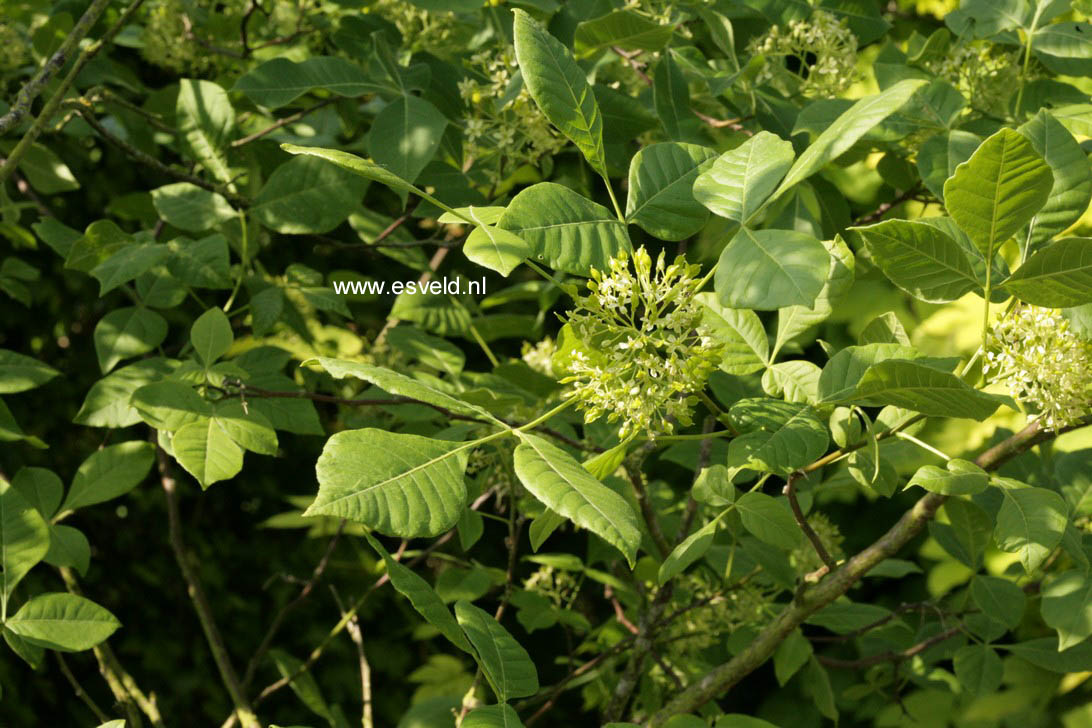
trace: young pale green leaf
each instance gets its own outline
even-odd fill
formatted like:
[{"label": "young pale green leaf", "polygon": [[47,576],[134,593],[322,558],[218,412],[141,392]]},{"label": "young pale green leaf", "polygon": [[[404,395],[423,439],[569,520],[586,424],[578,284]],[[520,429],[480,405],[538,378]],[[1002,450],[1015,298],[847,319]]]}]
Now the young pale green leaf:
[{"label": "young pale green leaf", "polygon": [[956,242],[939,229],[927,224],[902,220],[889,220],[871,226],[852,228],[846,232],[859,239],[868,247],[873,259],[889,279],[902,290],[926,302],[941,303],[955,300],[979,286],[974,270],[966,254]]},{"label": "young pale green leaf", "polygon": [[458,623],[448,608],[435,591],[424,579],[407,567],[394,560],[383,546],[370,534],[366,532],[365,537],[374,550],[380,555],[383,560],[392,585],[400,593],[408,599],[418,613],[454,645],[465,652],[473,654],[473,651]]},{"label": "young pale green leaf", "polygon": [[53,566],[74,568],[81,576],[85,576],[90,563],[90,545],[85,535],[76,528],[61,524],[49,524],[49,549],[44,558],[45,562]]},{"label": "young pale green leaf", "polygon": [[521,431],[519,435],[521,442],[514,451],[513,461],[516,475],[527,490],[551,510],[599,536],[620,550],[630,564],[634,564],[641,539],[636,516],[626,500],[590,475],[583,467],[564,451],[539,437]]},{"label": "young pale green leaf", "polygon": [[695,480],[691,492],[697,502],[717,507],[728,505],[734,502],[736,497],[735,489],[731,481],[731,476],[725,465],[717,463],[703,468]]},{"label": "young pale green leaf", "polygon": [[744,224],[759,211],[791,166],[795,157],[792,144],[767,131],[760,131],[739,146],[719,156],[712,166],[700,174],[694,182],[693,195],[700,203],[719,216]]},{"label": "young pale green leaf", "polygon": [[352,97],[389,90],[385,86],[376,83],[357,65],[343,58],[327,56],[314,56],[297,63],[286,57],[277,57],[266,61],[241,76],[236,82],[232,90],[241,92],[256,104],[272,109],[287,105],[300,96],[316,88],[322,88],[340,96]]},{"label": "young pale green leaf", "polygon": [[1018,554],[1026,572],[1030,574],[1044,562],[1054,548],[1061,542],[1068,520],[1068,511],[1064,500],[1056,492],[1038,487],[1003,487],[1002,491],[1004,498],[997,515],[994,537],[1000,550]]},{"label": "young pale green leaf", "polygon": [[967,418],[982,421],[991,415],[1003,400],[975,389],[953,374],[924,364],[904,360],[892,359],[873,364],[860,379],[854,394],[841,400],[871,406],[895,406],[932,416]]},{"label": "young pale green leaf", "polygon": [[781,398],[789,402],[796,403],[819,404],[818,383],[822,370],[815,364],[807,360],[795,359],[775,363],[767,367],[762,376],[761,382],[763,390],[772,397]]},{"label": "young pale green leaf", "polygon": [[857,101],[820,134],[797,159],[770,199],[775,199],[796,184],[810,176],[845,152],[870,130],[905,104],[926,81],[918,79],[907,79],[898,82],[875,95],[865,97]]},{"label": "young pale green leaf", "polygon": [[957,167],[955,173],[944,183],[944,199],[950,215],[989,261],[999,246],[1030,221],[1048,200],[1054,181],[1051,169],[1027,139],[1016,131],[1005,128],[986,139],[968,160]]},{"label": "young pale green leaf", "polygon": [[865,345],[875,343],[889,343],[910,346],[910,339],[900,320],[894,312],[887,312],[876,317],[863,328],[858,336],[858,345]]},{"label": "young pale green leaf", "polygon": [[404,396],[463,415],[498,422],[495,417],[482,408],[465,402],[438,390],[421,381],[416,380],[388,369],[361,363],[324,357],[318,357],[312,361],[316,362],[329,374],[336,379],[351,377],[367,381],[393,395]]},{"label": "young pale green leaf", "polygon": [[530,245],[534,259],[559,270],[588,277],[590,269],[608,270],[610,259],[623,252],[631,252],[632,248],[625,224],[614,217],[608,209],[562,185],[550,182],[543,182],[524,189],[513,198],[497,226],[513,232]]},{"label": "young pale green leaf", "polygon": [[235,125],[235,113],[225,90],[214,82],[205,80],[181,79],[176,105],[179,142],[185,152],[202,165],[220,182],[229,183],[232,177],[227,161],[225,149]]},{"label": "young pale green leaf", "polygon": [[276,455],[278,450],[278,441],[276,433],[270,421],[262,414],[237,400],[218,402],[215,407],[215,416],[212,418],[221,431],[237,444],[247,450],[266,455]]},{"label": "young pale green leaf", "polygon": [[160,187],[151,191],[152,201],[161,218],[171,225],[182,230],[193,232],[201,232],[215,227],[237,216],[236,212],[222,195],[206,190],[188,182],[179,182]]},{"label": "young pale green leaf", "polygon": [[534,518],[528,529],[529,540],[533,551],[537,552],[548,537],[559,527],[566,522],[566,518],[558,514],[551,510],[546,509],[542,514]]},{"label": "young pale green leaf", "polygon": [[1043,619],[1046,624],[1057,631],[1059,640],[1058,649],[1062,651],[1083,641],[1092,635],[1092,580],[1083,570],[1076,569],[1057,574],[1049,575],[1043,583],[1041,609]]},{"label": "young pale green leaf", "polygon": [[830,255],[822,242],[808,234],[786,230],[765,230],[753,231],[743,226],[722,251],[715,276],[714,286],[720,301],[725,307],[761,310],[771,310],[794,305],[813,306],[825,283],[830,264]]},{"label": "young pale green leaf", "polygon": [[300,156],[278,166],[266,181],[254,200],[251,212],[260,223],[274,231],[287,234],[305,234],[324,233],[333,229],[357,209],[368,184],[343,165],[327,163],[328,155],[322,154],[323,150],[313,150],[306,156]]},{"label": "young pale green leaf", "polygon": [[714,520],[691,534],[674,548],[661,565],[658,574],[658,583],[662,585],[684,571],[708,552],[716,533],[717,521]]},{"label": "young pale green leaf", "polygon": [[60,374],[57,370],[31,357],[6,349],[0,349],[0,394],[8,394],[26,391],[42,385]]},{"label": "young pale green leaf", "polygon": [[714,293],[704,292],[697,294],[696,299],[703,305],[702,323],[710,330],[710,334],[723,349],[723,356],[719,368],[731,375],[744,375],[761,370],[769,362],[769,344],[766,332],[757,314],[748,309],[728,308],[720,305]]},{"label": "young pale green leaf", "polygon": [[1001,684],[1003,669],[1002,661],[993,648],[987,645],[967,645],[955,653],[953,660],[955,675],[960,684],[975,695],[988,695],[996,692]]},{"label": "young pale green leaf", "polygon": [[766,472],[787,474],[823,455],[829,442],[826,426],[810,405],[792,404],[768,400],[779,405],[778,410],[771,409],[760,427],[745,430],[729,442],[727,468],[745,468]]},{"label": "young pale green leaf", "polygon": [[975,576],[971,584],[971,595],[974,602],[984,615],[997,621],[1008,629],[1015,629],[1021,622],[1025,607],[1026,597],[1022,589],[1012,581],[1007,579],[979,574]]},{"label": "young pale green leaf", "polygon": [[1066,238],[1049,244],[1026,261],[1004,284],[1004,288],[1022,301],[1052,308],[1069,308],[1092,302],[1092,238]]},{"label": "young pale green leaf", "polygon": [[802,534],[788,508],[779,503],[777,499],[760,492],[748,492],[738,498],[735,505],[740,515],[744,527],[757,538],[771,545],[782,549],[791,550],[799,544]]},{"label": "young pale green leaf", "polygon": [[110,312],[97,322],[93,335],[96,353],[101,371],[106,374],[123,359],[134,357],[151,351],[163,341],[167,335],[168,325],[166,321],[160,314],[143,307],[121,307]]},{"label": "young pale green leaf", "polygon": [[603,140],[603,120],[595,96],[583,70],[577,65],[564,45],[524,11],[518,8],[513,11],[513,31],[516,57],[525,83],[530,94],[549,121],[574,143],[595,170],[605,177],[607,172]]},{"label": "young pale green leaf", "polygon": [[339,432],[328,440],[316,465],[319,492],[304,514],[337,516],[362,523],[383,534],[405,538],[430,537],[438,535],[454,526],[466,505],[467,494],[464,476],[471,445],[369,428]]},{"label": "young pale green leaf", "polygon": [[465,600],[459,600],[455,606],[456,617],[478,656],[481,667],[499,701],[506,702],[511,698],[531,696],[539,690],[539,684],[536,666],[526,651],[499,622],[486,612]]},{"label": "young pale green leaf", "polygon": [[22,467],[15,475],[11,482],[12,486],[48,521],[57,511],[62,501],[64,489],[62,481],[53,471],[38,467]]},{"label": "young pale green leaf", "polygon": [[213,414],[213,407],[193,389],[190,385],[175,381],[162,381],[142,386],[131,394],[130,403],[143,421],[159,430],[174,431],[189,423],[196,422]]},{"label": "young pale green leaf", "polygon": [[477,708],[468,713],[462,722],[460,728],[524,728],[524,724],[520,720],[518,715],[512,707],[506,704],[487,706]]},{"label": "young pale green leaf", "polygon": [[190,341],[197,355],[207,368],[226,353],[234,342],[234,337],[229,320],[222,310],[216,306],[205,311],[192,325],[190,335]]},{"label": "young pale green leaf", "polygon": [[468,259],[477,264],[497,272],[506,277],[532,253],[531,246],[518,235],[510,231],[493,225],[478,216],[474,207],[468,207],[468,215],[477,225],[468,237],[462,249]]},{"label": "young pale green leaf", "polygon": [[402,95],[382,109],[374,120],[368,138],[368,149],[373,159],[399,177],[413,183],[438,150],[448,120],[433,104],[419,97],[411,95]]},{"label": "young pale green leaf", "polygon": [[11,631],[35,645],[63,652],[88,650],[104,641],[121,626],[116,617],[104,608],[89,599],[69,593],[48,593],[37,595],[28,600],[5,624]]},{"label": "young pale green leaf", "polygon": [[918,486],[928,491],[945,495],[974,495],[985,490],[989,482],[989,475],[975,464],[965,460],[954,458],[948,462],[945,469],[930,465],[920,467],[915,473],[905,487]]},{"label": "young pale green leaf", "polygon": [[150,269],[161,263],[167,258],[169,250],[167,246],[162,244],[127,245],[111,255],[92,269],[89,273],[100,282],[100,297],[118,287],[133,280]]},{"label": "young pale green leaf", "polygon": [[227,436],[213,418],[203,418],[197,421],[186,424],[173,433],[171,440],[171,449],[179,464],[196,479],[204,490],[214,483],[232,478],[242,470],[244,450]]},{"label": "young pale green leaf", "polygon": [[49,532],[47,523],[35,507],[23,497],[19,490],[0,476],[0,598],[5,604],[15,587],[31,568],[44,558],[49,549]]},{"label": "young pale green leaf", "polygon": [[673,25],[661,25],[632,10],[620,9],[590,20],[586,20],[577,24],[573,40],[574,48],[578,56],[589,56],[603,49],[614,47],[630,50],[660,51],[671,37],[674,29]]},{"label": "young pale green leaf", "polygon": [[689,88],[686,77],[675,60],[672,51],[669,49],[662,53],[653,74],[653,105],[668,138],[674,140],[682,140],[686,135],[685,126],[694,120],[691,112]]},{"label": "young pale green leaf", "polygon": [[1035,215],[1031,222],[1030,245],[1037,245],[1064,231],[1083,215],[1092,200],[1092,174],[1086,154],[1068,130],[1046,110],[1041,110],[1038,114],[1020,127],[1018,131],[1028,139],[1034,149],[1050,166],[1054,179],[1052,189],[1045,205]]},{"label": "young pale green leaf", "polygon": [[155,449],[150,442],[136,440],[111,445],[92,453],[79,467],[73,479],[67,496],[61,509],[66,510],[79,508],[104,502],[125,494],[138,485],[147,475],[154,463]]},{"label": "young pale green leaf", "polygon": [[709,168],[716,153],[707,147],[673,142],[651,144],[638,151],[631,161],[629,171],[629,189],[626,208],[626,222],[637,225],[650,234],[663,240],[678,241],[694,235],[704,227],[709,217],[708,210],[696,200],[692,190],[696,178]]}]

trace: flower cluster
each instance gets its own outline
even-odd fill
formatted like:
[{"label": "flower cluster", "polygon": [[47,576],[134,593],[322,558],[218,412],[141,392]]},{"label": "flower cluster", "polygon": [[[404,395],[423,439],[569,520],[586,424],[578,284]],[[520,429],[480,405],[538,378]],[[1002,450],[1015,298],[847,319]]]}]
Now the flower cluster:
[{"label": "flower cluster", "polygon": [[[491,47],[473,55],[468,62],[469,75],[458,83],[459,92],[466,106],[464,149],[468,157],[474,159],[494,184],[506,178],[511,171],[524,164],[535,165],[543,157],[559,152],[566,144],[565,138],[556,133],[531,97],[525,85],[512,83],[518,67],[513,46],[506,44],[498,48]],[[494,159],[496,163],[484,163]]]},{"label": "flower cluster", "polygon": [[969,102],[974,109],[993,115],[1002,116],[1006,114],[1005,104],[1018,84],[1021,66],[1021,53],[1019,49],[1011,49],[985,42],[978,42],[954,47],[934,60],[926,64],[931,72],[952,83]]},{"label": "flower cluster", "polygon": [[156,0],[145,5],[142,55],[151,63],[174,72],[201,75],[209,68],[213,60],[213,55],[199,47],[193,38],[193,27],[187,23],[194,10],[182,0]]},{"label": "flower cluster", "polygon": [[1055,310],[1022,304],[1010,315],[992,329],[990,346],[983,369],[992,375],[992,381],[1003,384],[1017,400],[1029,404],[1041,414],[1040,421],[1049,430],[1059,429],[1075,422],[1092,412],[1092,344],[1072,331],[1068,321]]},{"label": "flower cluster", "polygon": [[547,337],[533,345],[525,341],[522,350],[522,360],[533,370],[550,377],[554,377],[553,356],[557,349],[554,341],[551,337]]},{"label": "flower cluster", "polygon": [[712,579],[700,570],[693,570],[679,576],[675,581],[675,588],[682,604],[699,605],[689,609],[666,627],[663,633],[663,643],[678,663],[684,664],[694,659],[701,651],[718,644],[723,644],[724,635],[741,628],[764,625],[769,621],[774,596],[780,588],[763,583],[760,579],[738,583],[726,593],[720,580]]},{"label": "flower cluster", "polygon": [[377,15],[394,24],[410,49],[415,52],[422,51],[444,56],[449,53],[451,42],[457,34],[458,25],[455,13],[435,10],[427,10],[405,0],[379,0],[363,8],[363,12]]},{"label": "flower cluster", "polygon": [[690,409],[697,401],[691,393],[700,390],[719,361],[720,349],[700,324],[703,310],[694,297],[700,284],[696,277],[701,267],[689,264],[681,257],[667,266],[662,252],[653,268],[650,257],[643,247],[632,254],[633,271],[625,254],[611,260],[606,274],[593,270],[589,296],[579,297],[567,320],[580,345],[571,355],[569,375],[560,381],[573,384],[573,396],[579,399],[588,423],[606,414],[608,422],[620,422],[619,438],[646,430],[651,435],[673,432],[675,421],[685,426],[691,424]]},{"label": "flower cluster", "polygon": [[766,35],[754,39],[748,46],[748,54],[766,56],[766,63],[755,80],[756,84],[772,84],[791,94],[798,91],[808,98],[828,98],[842,95],[857,79],[857,38],[845,23],[826,11],[816,10],[808,20],[792,20],[786,28],[775,26]]},{"label": "flower cluster", "polygon": [[523,583],[523,589],[535,592],[547,598],[556,606],[560,607],[568,605],[572,601],[580,587],[580,585],[572,572],[546,565],[542,565],[529,577]]},{"label": "flower cluster", "polygon": [[22,35],[13,27],[0,21],[0,72],[16,69],[27,60],[29,48]]}]

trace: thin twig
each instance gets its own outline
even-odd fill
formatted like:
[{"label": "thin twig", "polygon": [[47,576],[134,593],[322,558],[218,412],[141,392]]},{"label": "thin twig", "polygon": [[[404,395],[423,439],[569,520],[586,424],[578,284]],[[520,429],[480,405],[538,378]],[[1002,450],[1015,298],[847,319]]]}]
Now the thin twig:
[{"label": "thin twig", "polygon": [[320,109],[335,103],[339,97],[331,97],[320,102],[312,106],[294,113],[280,119],[268,126],[245,137],[232,141],[230,146],[237,148],[261,138],[289,124],[291,124]]},{"label": "thin twig", "polygon": [[811,543],[820,560],[826,567],[829,573],[837,568],[835,563],[826,549],[818,535],[808,522],[797,500],[795,489],[795,483],[798,478],[807,476],[797,471],[790,474],[783,489],[783,494],[787,497],[795,520],[797,524]]},{"label": "thin twig", "polygon": [[866,657],[853,660],[847,660],[822,656],[817,656],[818,661],[827,666],[848,669],[855,669],[868,667],[886,662],[898,663],[911,658],[931,647],[953,637],[964,629],[963,625],[959,624],[945,630],[902,651],[888,651]]},{"label": "thin twig", "polygon": [[99,707],[82,686],[69,668],[63,656],[60,652],[54,652],[56,658],[62,672],[72,687],[77,697],[81,699],[95,715],[101,724],[111,720]]},{"label": "thin twig", "polygon": [[922,183],[918,183],[889,201],[881,204],[871,212],[853,221],[852,226],[857,226],[866,225],[878,221],[889,211],[894,207],[909,200],[913,199],[922,188]]}]

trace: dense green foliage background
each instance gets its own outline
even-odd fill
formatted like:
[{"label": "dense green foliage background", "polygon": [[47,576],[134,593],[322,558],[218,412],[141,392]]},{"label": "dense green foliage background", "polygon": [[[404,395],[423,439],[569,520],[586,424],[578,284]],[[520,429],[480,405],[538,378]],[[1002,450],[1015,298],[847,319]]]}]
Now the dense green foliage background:
[{"label": "dense green foliage background", "polygon": [[[169,725],[396,726],[709,726],[1091,726],[1092,389],[1092,246],[1087,209],[1092,190],[1092,6],[1081,0],[924,0],[506,1],[5,0],[0,18],[0,519],[4,652],[0,657],[0,725]],[[641,298],[633,310],[661,327],[619,326],[585,285],[593,271],[640,277],[641,247],[669,262],[682,254],[678,288]],[[335,294],[334,284],[484,278],[488,295]],[[623,336],[645,342],[652,365],[622,353]]]}]

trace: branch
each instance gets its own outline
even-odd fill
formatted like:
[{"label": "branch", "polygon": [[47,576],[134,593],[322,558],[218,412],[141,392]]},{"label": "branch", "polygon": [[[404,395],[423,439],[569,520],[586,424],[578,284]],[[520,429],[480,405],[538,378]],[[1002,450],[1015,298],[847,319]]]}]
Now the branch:
[{"label": "branch", "polygon": [[[79,74],[87,64],[100,50],[111,42],[116,35],[128,22],[143,0],[134,0],[130,6],[125,10],[114,25],[98,40],[85,47],[68,73],[62,80],[29,129],[10,153],[8,158],[0,168],[0,186],[4,183],[13,173],[33,143],[42,132],[58,110],[66,94]],[[104,5],[110,0],[96,0],[96,4]]]},{"label": "branch", "polygon": [[868,224],[878,221],[889,211],[894,207],[913,198],[922,188],[922,184],[919,182],[912,187],[891,200],[880,205],[873,211],[855,220],[851,225],[856,226]]},{"label": "branch", "polygon": [[810,525],[803,513],[796,497],[795,488],[795,481],[801,477],[806,477],[799,470],[789,475],[782,493],[787,497],[796,522],[811,543],[815,551],[826,568],[829,574],[837,568],[835,563],[827,551],[818,535]]},{"label": "branch", "polygon": [[312,106],[294,113],[280,119],[263,129],[240,139],[235,140],[231,143],[231,147],[237,148],[263,137],[274,131],[299,120],[308,115],[337,101],[339,97],[331,97]]},{"label": "branch", "polygon": [[963,624],[958,624],[945,630],[902,651],[889,651],[853,660],[846,660],[822,656],[817,656],[818,661],[823,664],[832,667],[848,669],[855,669],[868,667],[886,662],[899,663],[917,655],[929,648],[947,640],[964,630]]},{"label": "branch", "polygon": [[235,707],[235,712],[243,728],[262,728],[253,711],[240,684],[238,676],[233,667],[221,634],[215,622],[210,604],[191,562],[183,541],[176,491],[176,480],[169,474],[167,456],[163,449],[157,446],[157,460],[162,488],[166,496],[169,525],[168,539],[174,555],[187,586],[187,591],[190,597],[222,679]]},{"label": "branch", "polygon": [[69,668],[63,656],[60,652],[54,652],[56,658],[62,672],[72,687],[77,697],[81,699],[94,714],[100,723],[106,723],[110,719],[99,707],[91,697],[84,689]]},{"label": "branch", "polygon": [[[729,661],[714,668],[699,680],[687,687],[647,720],[645,728],[660,728],[674,715],[693,711],[726,691],[763,664],[770,658],[780,643],[809,616],[844,594],[871,569],[883,560],[893,556],[916,535],[934,515],[947,498],[943,495],[928,493],[920,499],[879,539],[847,561],[827,578],[809,590],[804,591],[766,626],[746,648]],[[976,464],[986,470],[995,470],[1009,460],[1042,442],[1052,439],[1063,432],[1092,423],[1092,417],[1061,431],[1044,431],[1036,420],[1024,429],[984,452],[976,460]]]},{"label": "branch", "polygon": [[94,0],[67,35],[58,49],[18,93],[9,111],[0,118],[0,136],[12,128],[29,112],[32,102],[44,89],[56,73],[60,71],[67,63],[80,42],[86,35],[104,11],[110,0]]}]

